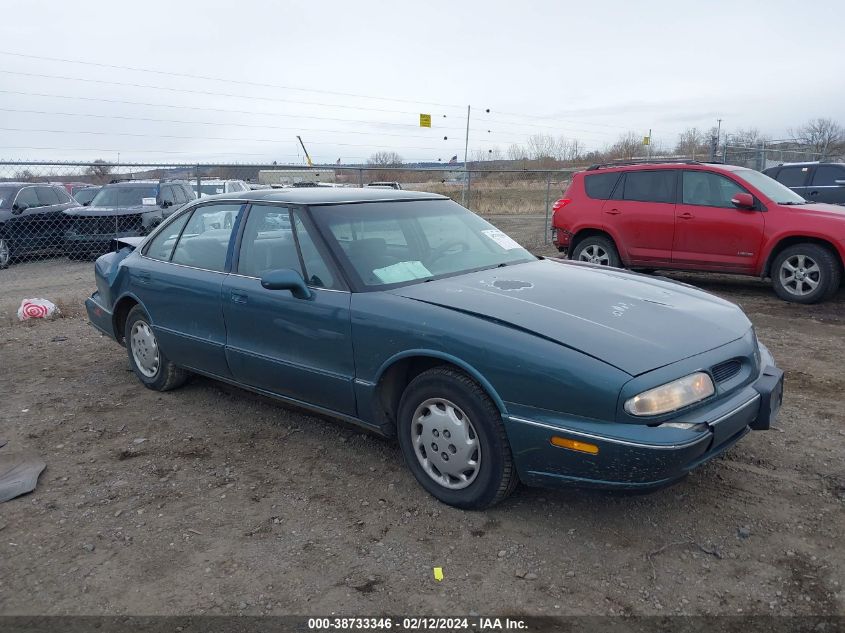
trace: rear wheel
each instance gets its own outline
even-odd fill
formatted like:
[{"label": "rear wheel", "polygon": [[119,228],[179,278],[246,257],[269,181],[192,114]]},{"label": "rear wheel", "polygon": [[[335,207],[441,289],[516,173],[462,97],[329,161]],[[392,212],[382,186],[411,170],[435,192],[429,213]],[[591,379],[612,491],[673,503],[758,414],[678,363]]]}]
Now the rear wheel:
[{"label": "rear wheel", "polygon": [[400,402],[397,424],[398,438],[406,463],[423,488],[444,503],[460,508],[478,510],[490,507],[506,498],[516,487],[518,479],[499,410],[477,383],[461,372],[450,367],[436,367],[417,376],[407,387]]},{"label": "rear wheel", "polygon": [[176,388],[184,384],[188,377],[188,373],[171,362],[160,348],[148,316],[140,306],[136,305],[128,314],[124,330],[125,341],[130,365],[136,376],[147,388],[158,391],[165,391]]},{"label": "rear wheel", "polygon": [[772,265],[771,275],[775,292],[781,298],[787,301],[808,304],[819,302],[832,297],[840,286],[841,272],[838,260],[828,249],[816,244],[805,243],[788,247],[778,254]]},{"label": "rear wheel", "polygon": [[598,235],[592,235],[580,240],[572,253],[570,259],[581,261],[603,266],[620,267],[621,263],[618,252],[612,240],[606,237]]}]

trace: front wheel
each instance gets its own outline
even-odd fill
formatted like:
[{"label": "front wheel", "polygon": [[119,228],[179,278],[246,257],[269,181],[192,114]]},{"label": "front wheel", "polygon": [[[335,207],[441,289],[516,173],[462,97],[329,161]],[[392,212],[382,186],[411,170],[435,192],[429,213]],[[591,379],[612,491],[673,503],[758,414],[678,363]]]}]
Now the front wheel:
[{"label": "front wheel", "polygon": [[149,318],[143,308],[136,305],[128,314],[124,331],[125,341],[130,365],[136,376],[147,388],[158,391],[165,391],[179,387],[188,379],[188,373],[171,362],[160,348]]},{"label": "front wheel", "polygon": [[493,506],[511,494],[518,482],[510,447],[499,410],[479,385],[465,374],[450,367],[436,367],[417,376],[407,387],[400,402],[397,426],[399,441],[406,463],[418,481],[426,490],[443,503],[464,509],[479,510]]},{"label": "front wheel", "polygon": [[817,303],[833,296],[839,288],[841,277],[840,265],[835,256],[827,249],[816,244],[806,243],[788,247],[778,254],[773,263],[771,275],[775,292],[781,298],[787,301],[805,304]]},{"label": "front wheel", "polygon": [[0,269],[6,268],[10,265],[12,256],[11,251],[11,247],[8,239],[4,238],[0,238]]},{"label": "front wheel", "polygon": [[617,250],[613,241],[608,238],[603,236],[596,235],[587,237],[578,242],[569,259],[587,262],[597,265],[613,267],[620,267],[621,261]]}]

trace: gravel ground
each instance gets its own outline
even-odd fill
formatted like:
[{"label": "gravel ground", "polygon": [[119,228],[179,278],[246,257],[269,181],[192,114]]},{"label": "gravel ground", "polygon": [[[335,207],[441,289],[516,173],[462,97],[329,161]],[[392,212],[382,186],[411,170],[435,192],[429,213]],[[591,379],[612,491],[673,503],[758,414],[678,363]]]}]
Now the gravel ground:
[{"label": "gravel ground", "polygon": [[[741,304],[787,374],[785,403],[776,429],[751,434],[727,453],[668,490],[637,496],[578,491],[520,488],[508,501],[485,513],[463,512],[440,504],[424,493],[403,465],[397,445],[336,422],[318,418],[200,377],[179,390],[162,395],[143,388],[129,371],[125,352],[88,326],[80,302],[93,288],[91,265],[58,259],[30,262],[0,273],[0,437],[10,442],[3,450],[32,449],[49,464],[34,493],[0,505],[0,614],[376,614],[380,613],[633,614],[843,614],[845,486],[842,352],[845,347],[845,291],[829,304],[805,307],[782,303],[763,282],[708,275],[671,275]],[[23,296],[41,296],[61,302],[65,317],[52,322],[17,323],[13,312]],[[543,251],[543,216],[493,217],[493,221],[537,252]],[[432,567],[443,567],[444,581],[434,582]]]}]

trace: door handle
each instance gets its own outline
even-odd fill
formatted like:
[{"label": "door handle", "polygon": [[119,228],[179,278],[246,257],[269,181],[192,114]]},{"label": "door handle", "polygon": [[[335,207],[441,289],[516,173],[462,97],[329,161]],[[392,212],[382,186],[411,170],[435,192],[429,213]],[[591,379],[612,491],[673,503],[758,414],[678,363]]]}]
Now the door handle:
[{"label": "door handle", "polygon": [[812,196],[817,196],[819,194],[818,190],[814,190],[810,192],[811,197]]},{"label": "door handle", "polygon": [[680,219],[691,219],[695,217],[693,214],[688,212],[684,212],[684,213],[678,215],[677,217]]},{"label": "door handle", "polygon": [[621,211],[615,208],[606,211],[604,212],[610,215],[616,215],[621,214]]},{"label": "door handle", "polygon": [[243,304],[247,304],[248,297],[245,293],[233,292],[231,294],[231,299],[234,303]]}]

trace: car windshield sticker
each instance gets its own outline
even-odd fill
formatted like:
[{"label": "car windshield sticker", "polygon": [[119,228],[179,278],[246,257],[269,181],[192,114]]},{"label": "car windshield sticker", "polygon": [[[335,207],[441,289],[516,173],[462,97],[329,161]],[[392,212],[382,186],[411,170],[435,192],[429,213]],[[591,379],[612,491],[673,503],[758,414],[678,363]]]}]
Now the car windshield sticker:
[{"label": "car windshield sticker", "polygon": [[488,230],[483,230],[482,233],[495,242],[502,248],[506,250],[518,249],[522,247],[513,239],[498,229],[492,229]]},{"label": "car windshield sticker", "polygon": [[419,261],[405,261],[382,268],[373,270],[374,275],[383,283],[387,284],[398,283],[415,279],[431,277],[432,273]]},{"label": "car windshield sticker", "polygon": [[156,198],[154,197],[146,197],[142,198],[142,205],[150,206],[154,206],[156,203]]}]

